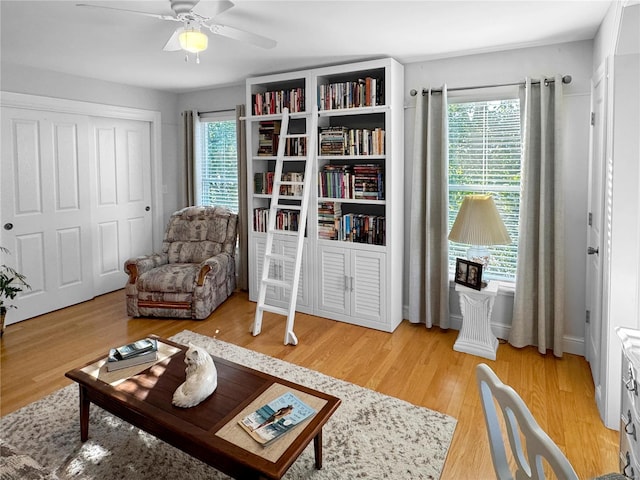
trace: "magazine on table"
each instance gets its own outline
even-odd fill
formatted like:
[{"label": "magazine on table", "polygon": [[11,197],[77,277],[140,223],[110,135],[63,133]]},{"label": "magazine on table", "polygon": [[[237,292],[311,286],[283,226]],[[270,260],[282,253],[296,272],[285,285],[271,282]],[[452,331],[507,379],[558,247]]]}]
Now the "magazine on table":
[{"label": "magazine on table", "polygon": [[255,440],[263,446],[278,438],[312,416],[317,412],[314,409],[303,402],[295,395],[291,392],[287,392],[242,419],[238,422],[243,429]]}]

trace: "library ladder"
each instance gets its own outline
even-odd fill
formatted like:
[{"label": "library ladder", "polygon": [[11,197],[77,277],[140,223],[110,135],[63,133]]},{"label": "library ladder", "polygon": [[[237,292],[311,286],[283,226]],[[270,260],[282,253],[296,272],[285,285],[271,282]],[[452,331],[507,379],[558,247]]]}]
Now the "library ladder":
[{"label": "library ladder", "polygon": [[[310,194],[313,183],[313,159],[316,151],[317,115],[312,115],[306,126],[306,134],[289,134],[289,112],[287,107],[283,109],[268,220],[265,252],[252,333],[256,337],[261,331],[264,311],[286,316],[284,344],[297,345],[298,341],[293,331],[305,233]],[[283,164],[290,162],[305,162],[303,181],[283,180]],[[298,214],[297,231],[281,229],[276,221],[279,211],[292,211]],[[281,288],[286,291],[288,299],[287,308],[267,303],[267,291],[269,287]],[[274,250],[274,241],[276,237],[289,238],[295,237],[295,248],[292,254],[278,252]],[[292,142],[305,142],[304,155],[288,155],[286,145]],[[290,192],[295,191],[295,195],[282,195],[281,186]],[[286,273],[292,271],[291,278],[286,278]],[[294,267],[291,269],[283,268],[286,264]]]}]

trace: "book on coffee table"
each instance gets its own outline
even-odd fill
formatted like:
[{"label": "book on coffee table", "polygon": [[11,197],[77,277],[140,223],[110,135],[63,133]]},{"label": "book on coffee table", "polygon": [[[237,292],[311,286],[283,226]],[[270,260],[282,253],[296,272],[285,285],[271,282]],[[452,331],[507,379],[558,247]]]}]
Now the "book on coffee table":
[{"label": "book on coffee table", "polygon": [[[146,363],[150,363],[157,360],[157,341],[154,339],[145,339],[144,341],[140,341],[120,347],[110,349],[107,361],[107,371],[114,371]],[[126,355],[123,356],[121,352],[126,352]]]},{"label": "book on coffee table", "polygon": [[314,409],[303,402],[291,392],[287,392],[250,414],[246,416],[238,422],[243,429],[255,440],[259,443],[264,446],[281,436],[312,416],[317,412]]}]

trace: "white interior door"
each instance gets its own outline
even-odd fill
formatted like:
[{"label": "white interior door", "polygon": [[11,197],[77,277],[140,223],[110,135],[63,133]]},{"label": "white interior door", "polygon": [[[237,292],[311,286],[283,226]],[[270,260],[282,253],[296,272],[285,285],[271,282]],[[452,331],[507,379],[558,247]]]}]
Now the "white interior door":
[{"label": "white interior door", "polygon": [[604,64],[595,76],[592,82],[592,118],[589,174],[587,246],[586,267],[587,272],[586,287],[586,301],[587,321],[585,331],[586,357],[590,364],[596,392],[596,401],[601,404],[603,374],[602,370],[605,363],[602,350],[603,332],[603,254],[606,248],[604,244],[604,229],[606,225],[605,205],[606,153],[605,145],[606,133],[606,69]]},{"label": "white interior door", "polygon": [[92,190],[93,200],[94,291],[96,295],[123,288],[127,277],[124,271],[124,262],[131,257],[152,253],[153,247],[151,200],[150,122],[140,121],[122,120],[110,118],[91,118],[92,140],[96,158],[93,176],[96,188]]},{"label": "white interior door", "polygon": [[92,298],[93,290],[91,267],[91,227],[89,213],[89,167],[88,120],[87,116],[5,107],[1,107],[1,208],[2,226],[0,244],[11,251],[11,255],[3,257],[3,262],[9,264],[25,275],[32,289],[24,292],[13,303],[19,307],[8,316],[7,323],[13,323]]}]

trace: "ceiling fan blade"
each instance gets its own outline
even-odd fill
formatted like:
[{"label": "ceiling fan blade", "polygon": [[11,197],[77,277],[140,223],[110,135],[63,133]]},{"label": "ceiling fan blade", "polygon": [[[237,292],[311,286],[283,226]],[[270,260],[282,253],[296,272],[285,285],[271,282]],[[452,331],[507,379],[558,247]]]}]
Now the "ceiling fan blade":
[{"label": "ceiling fan blade", "polygon": [[185,29],[181,27],[176,29],[167,42],[163,48],[164,51],[176,51],[181,50],[179,39],[179,34]]},{"label": "ceiling fan blade", "polygon": [[192,12],[205,19],[210,19],[228,10],[234,6],[234,3],[228,0],[218,0],[214,1],[208,0],[203,0],[193,7]]},{"label": "ceiling fan blade", "polygon": [[202,25],[209,29],[212,33],[233,39],[246,42],[259,47],[267,49],[273,48],[277,45],[277,41],[259,35],[248,32],[229,26],[216,24],[210,25]]},{"label": "ceiling fan blade", "polygon": [[86,4],[79,3],[75,6],[82,7],[97,8],[130,13],[138,15],[141,15],[163,20],[176,21],[180,21],[180,20],[170,15],[157,14],[153,13],[124,9],[119,8],[100,5]]}]

